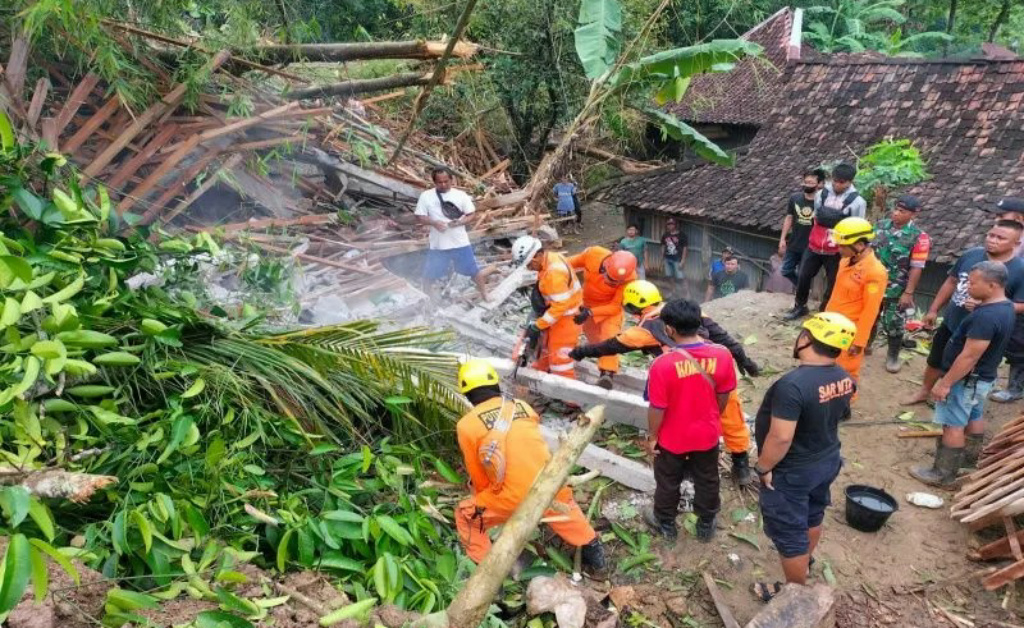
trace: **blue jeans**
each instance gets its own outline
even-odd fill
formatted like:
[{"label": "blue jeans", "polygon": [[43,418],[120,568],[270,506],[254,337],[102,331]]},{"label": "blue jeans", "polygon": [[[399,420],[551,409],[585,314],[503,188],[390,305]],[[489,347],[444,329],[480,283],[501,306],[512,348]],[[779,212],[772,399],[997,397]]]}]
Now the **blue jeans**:
[{"label": "blue jeans", "polygon": [[961,380],[953,385],[945,401],[936,403],[933,422],[946,426],[957,428],[965,428],[969,422],[980,420],[984,409],[985,401],[994,384],[992,381],[966,380]]},{"label": "blue jeans", "polygon": [[803,250],[799,250],[787,249],[782,261],[780,274],[796,286],[798,279],[798,271],[803,254]]},{"label": "blue jeans", "polygon": [[838,475],[842,465],[842,458],[837,454],[820,461],[793,469],[777,469],[773,471],[771,481],[774,489],[760,487],[759,500],[765,534],[773,541],[782,558],[791,558],[808,554],[810,546],[808,530],[822,525],[826,508],[831,504],[831,485]]},{"label": "blue jeans", "polygon": [[684,273],[682,260],[676,260],[665,258],[664,261],[664,270],[665,274],[668,279],[673,279],[684,280]]},{"label": "blue jeans", "polygon": [[428,249],[423,273],[424,279],[432,282],[448,276],[450,269],[454,264],[455,273],[474,278],[480,271],[471,246],[449,249]]}]

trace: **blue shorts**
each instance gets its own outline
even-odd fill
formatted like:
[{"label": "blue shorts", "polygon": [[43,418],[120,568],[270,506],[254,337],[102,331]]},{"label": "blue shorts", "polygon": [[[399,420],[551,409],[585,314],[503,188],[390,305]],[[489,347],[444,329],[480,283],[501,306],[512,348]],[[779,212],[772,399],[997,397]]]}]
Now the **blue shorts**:
[{"label": "blue shorts", "polygon": [[808,529],[822,525],[826,508],[831,504],[831,485],[838,475],[842,465],[842,459],[837,455],[815,463],[794,469],[782,469],[773,471],[772,476],[773,491],[761,486],[759,496],[759,503],[766,535],[770,538],[783,558],[790,558],[807,554],[810,547]]},{"label": "blue shorts", "polygon": [[933,422],[946,426],[961,428],[966,427],[969,422],[981,419],[986,399],[993,386],[994,382],[973,380],[970,384],[966,384],[964,379],[953,385],[945,401],[936,403]]},{"label": "blue shorts", "polygon": [[479,269],[474,252],[471,246],[449,249],[428,249],[424,269],[424,278],[428,281],[435,281],[445,277],[449,274],[452,264],[456,273],[473,278],[479,273]]}]

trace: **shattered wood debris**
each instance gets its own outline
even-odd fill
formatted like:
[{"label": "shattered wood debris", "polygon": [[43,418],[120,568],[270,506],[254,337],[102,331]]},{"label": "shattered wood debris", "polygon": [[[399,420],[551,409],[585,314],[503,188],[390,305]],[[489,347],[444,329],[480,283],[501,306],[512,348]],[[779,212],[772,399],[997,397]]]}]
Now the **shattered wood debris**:
[{"label": "shattered wood debris", "polygon": [[969,557],[978,560],[1008,559],[1012,562],[983,578],[982,583],[987,590],[995,590],[1024,577],[1024,553],[1021,548],[1024,543],[1024,530],[1018,530],[1014,518],[1024,513],[1024,414],[1004,426],[985,447],[978,464],[978,470],[966,477],[959,492],[955,495],[951,511],[952,517],[969,525],[974,532],[992,526],[1002,525],[1007,533],[1004,537],[990,543],[971,553]]},{"label": "shattered wood debris", "polygon": [[[0,106],[10,113],[19,134],[28,139],[42,141],[81,167],[83,182],[106,186],[119,215],[141,215],[141,223],[176,230],[223,232],[227,238],[270,254],[292,256],[338,295],[349,297],[385,289],[423,296],[383,265],[385,258],[427,249],[427,233],[411,213],[421,192],[432,187],[429,171],[437,166],[450,169],[463,187],[475,193],[478,212],[468,231],[475,242],[518,235],[544,227],[544,218],[525,212],[526,193],[516,187],[507,171],[508,162],[478,126],[448,141],[413,132],[398,159],[384,167],[408,119],[389,120],[376,105],[367,101],[322,99],[332,93],[355,93],[329,85],[314,85],[298,75],[304,64],[293,64],[287,71],[260,63],[333,62],[360,59],[403,58],[426,62],[411,83],[404,74],[375,79],[374,91],[392,90],[403,85],[420,85],[432,77],[429,62],[440,59],[449,43],[418,41],[292,46],[266,45],[247,52],[206,50],[197,44],[108,20],[104,26],[155,54],[141,61],[159,78],[155,91],[162,96],[142,111],[131,111],[96,74],[76,75],[74,68],[47,64],[30,69],[31,51],[27,39],[16,37],[5,65],[0,68]],[[196,98],[183,83],[174,84],[172,71],[157,60],[174,62],[174,51],[186,47],[205,55],[209,83]],[[451,58],[465,61],[477,54],[478,46],[461,40],[452,49]],[[461,71],[479,69],[477,64],[449,66],[447,81]],[[49,74],[32,83],[26,75]]]}]

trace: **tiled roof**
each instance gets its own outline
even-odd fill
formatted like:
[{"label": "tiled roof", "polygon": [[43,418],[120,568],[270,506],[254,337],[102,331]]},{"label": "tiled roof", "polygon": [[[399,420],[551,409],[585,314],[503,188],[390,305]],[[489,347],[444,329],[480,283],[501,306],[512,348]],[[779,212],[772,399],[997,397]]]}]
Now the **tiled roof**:
[{"label": "tiled roof", "polygon": [[759,44],[764,48],[762,57],[741,60],[729,73],[713,73],[698,75],[692,81],[681,102],[667,105],[665,110],[686,121],[700,123],[721,123],[759,126],[766,121],[781,88],[781,76],[787,61],[787,52],[794,13],[786,7],[744,34],[742,38]]},{"label": "tiled roof", "polygon": [[1024,196],[1024,60],[940,62],[900,59],[877,59],[839,55],[824,62],[800,62],[789,65],[783,91],[770,118],[732,169],[708,165],[680,172],[671,170],[638,177],[604,191],[599,197],[618,204],[710,219],[716,222],[775,232],[780,229],[787,197],[796,190],[802,170],[808,166],[845,159],[862,153],[867,147],[887,137],[912,139],[923,152],[932,178],[905,191],[920,196],[924,208],[918,220],[934,241],[933,259],[947,262],[966,246],[978,243],[991,221],[979,208],[1006,196]]}]

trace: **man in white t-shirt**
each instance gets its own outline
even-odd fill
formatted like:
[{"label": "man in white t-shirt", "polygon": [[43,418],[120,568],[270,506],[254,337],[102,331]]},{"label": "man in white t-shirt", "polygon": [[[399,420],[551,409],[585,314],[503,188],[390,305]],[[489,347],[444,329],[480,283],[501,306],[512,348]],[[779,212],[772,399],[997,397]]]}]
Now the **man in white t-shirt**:
[{"label": "man in white t-shirt", "polygon": [[420,223],[429,226],[429,248],[424,269],[424,282],[427,292],[433,297],[435,283],[449,274],[452,264],[457,273],[472,278],[485,301],[488,297],[485,273],[479,268],[465,227],[475,210],[471,197],[463,191],[451,187],[451,174],[447,169],[437,168],[431,174],[435,187],[422,193],[418,200],[415,213]]}]

